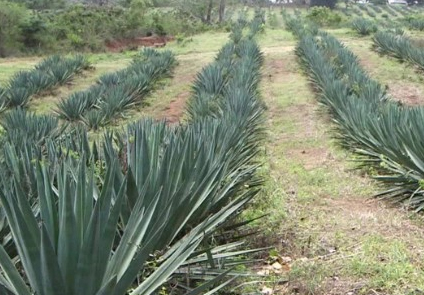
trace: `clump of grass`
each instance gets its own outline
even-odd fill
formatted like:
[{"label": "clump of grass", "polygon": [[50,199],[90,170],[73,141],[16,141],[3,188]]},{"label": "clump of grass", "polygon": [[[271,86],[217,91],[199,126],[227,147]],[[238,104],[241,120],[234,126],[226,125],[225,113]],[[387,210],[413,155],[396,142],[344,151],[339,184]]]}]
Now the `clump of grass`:
[{"label": "clump of grass", "polygon": [[377,289],[390,292],[395,289],[400,290],[404,290],[407,295],[411,290],[424,288],[424,273],[422,269],[418,269],[412,264],[413,256],[404,241],[386,239],[379,235],[373,235],[364,239],[361,245],[357,250],[357,254],[350,259],[348,268],[351,275],[360,278],[367,278],[366,289]]}]

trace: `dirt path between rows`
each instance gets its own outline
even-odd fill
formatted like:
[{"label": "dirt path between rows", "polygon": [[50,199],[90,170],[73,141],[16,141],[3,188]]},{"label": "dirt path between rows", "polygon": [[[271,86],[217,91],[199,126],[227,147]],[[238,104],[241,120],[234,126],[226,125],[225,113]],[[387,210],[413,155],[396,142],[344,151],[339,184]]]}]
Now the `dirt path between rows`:
[{"label": "dirt path between rows", "polygon": [[266,55],[262,90],[268,109],[268,138],[267,150],[270,179],[267,185],[267,201],[271,209],[268,225],[279,255],[266,266],[259,269],[259,273],[273,274],[274,284],[264,283],[264,294],[411,294],[420,294],[424,286],[424,229],[421,217],[385,202],[375,200],[370,196],[382,189],[364,173],[352,170],[351,156],[337,148],[330,135],[332,123],[317,104],[305,78],[297,66],[292,48],[283,48],[279,51],[265,49]]},{"label": "dirt path between rows", "polygon": [[142,115],[147,116],[151,116],[157,119],[165,120],[170,124],[176,124],[184,120],[186,104],[191,95],[192,91],[191,87],[197,74],[202,68],[204,66],[213,60],[214,54],[193,54],[191,57],[186,55],[181,55],[177,56],[179,64],[174,70],[173,77],[168,79],[153,92],[149,96],[147,99],[147,105],[141,109]]}]

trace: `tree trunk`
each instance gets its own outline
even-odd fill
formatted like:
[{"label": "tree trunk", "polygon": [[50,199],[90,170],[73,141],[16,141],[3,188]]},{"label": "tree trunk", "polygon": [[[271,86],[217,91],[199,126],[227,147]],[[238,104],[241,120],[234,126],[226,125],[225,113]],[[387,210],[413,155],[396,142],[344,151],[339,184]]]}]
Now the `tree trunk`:
[{"label": "tree trunk", "polygon": [[211,18],[213,6],[213,0],[209,0],[209,4],[207,8],[206,21],[206,22],[210,24],[211,22]]},{"label": "tree trunk", "polygon": [[220,0],[219,11],[219,24],[220,22],[221,24],[224,19],[225,14],[226,0]]}]

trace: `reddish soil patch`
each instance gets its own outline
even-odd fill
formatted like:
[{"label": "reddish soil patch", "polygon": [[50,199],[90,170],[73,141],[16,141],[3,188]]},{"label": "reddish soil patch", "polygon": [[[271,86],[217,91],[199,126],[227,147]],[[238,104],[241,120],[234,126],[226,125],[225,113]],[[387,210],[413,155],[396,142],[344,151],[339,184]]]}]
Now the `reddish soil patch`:
[{"label": "reddish soil patch", "polygon": [[162,119],[166,119],[166,121],[170,124],[175,124],[180,122],[180,119],[184,113],[186,101],[190,95],[190,93],[188,92],[184,92],[177,96],[177,98],[171,101],[170,105],[166,108],[164,113],[162,117]]},{"label": "reddish soil patch", "polygon": [[401,102],[402,104],[414,106],[419,105],[423,105],[424,103],[424,95],[420,89],[412,85],[409,85],[405,83],[403,84],[397,84],[391,85],[389,89],[389,93],[393,96],[393,98]]},{"label": "reddish soil patch", "polygon": [[361,55],[360,54],[359,62],[360,66],[368,73],[372,75],[374,72],[377,66],[378,66],[376,62],[365,54]]},{"label": "reddish soil patch", "polygon": [[268,72],[268,76],[269,78],[273,76],[271,75],[285,74],[289,74],[291,71],[289,67],[287,66],[287,62],[283,59],[273,59],[269,64],[267,71]]},{"label": "reddish soil patch", "polygon": [[110,41],[106,43],[106,46],[109,51],[115,52],[119,52],[126,49],[130,48],[147,47],[164,47],[170,41],[174,40],[174,36],[150,36],[148,37],[140,37],[132,39],[125,39]]}]

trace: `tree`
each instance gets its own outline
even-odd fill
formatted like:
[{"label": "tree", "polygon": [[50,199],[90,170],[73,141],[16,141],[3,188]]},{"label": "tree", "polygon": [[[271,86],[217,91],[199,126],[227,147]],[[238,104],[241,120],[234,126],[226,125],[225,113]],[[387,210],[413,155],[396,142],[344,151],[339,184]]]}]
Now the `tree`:
[{"label": "tree", "polygon": [[318,6],[322,6],[327,7],[331,9],[334,9],[337,2],[337,0],[310,0],[310,5],[311,7]]},{"label": "tree", "polygon": [[196,0],[174,0],[174,7],[178,9],[180,13],[184,14],[192,18],[199,20],[204,23],[209,24],[213,23],[216,19],[219,23],[223,21],[225,17],[226,0],[206,0],[202,1]]},{"label": "tree", "polygon": [[225,0],[221,0],[219,6],[219,23],[222,23],[223,19],[224,21],[225,14],[226,2]]},{"label": "tree", "polygon": [[65,0],[9,0],[9,2],[12,2],[22,4],[31,9],[37,10],[54,9],[63,8],[65,5]]},{"label": "tree", "polygon": [[28,11],[22,6],[18,4],[4,1],[0,1],[0,57],[4,57],[9,54],[13,51],[18,51],[22,45],[19,39],[21,35],[21,26],[26,18],[28,17]]}]

